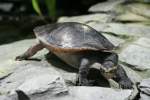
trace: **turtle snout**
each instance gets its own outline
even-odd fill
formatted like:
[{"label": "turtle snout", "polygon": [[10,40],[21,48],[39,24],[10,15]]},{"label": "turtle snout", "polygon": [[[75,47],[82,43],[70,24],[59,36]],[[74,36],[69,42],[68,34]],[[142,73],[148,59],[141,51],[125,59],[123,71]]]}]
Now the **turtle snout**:
[{"label": "turtle snout", "polygon": [[107,64],[107,67],[105,64],[101,66],[100,69],[100,70],[104,77],[108,78],[106,79],[110,79],[114,77],[115,77],[115,73],[117,69],[117,66],[115,66]]},{"label": "turtle snout", "polygon": [[102,72],[107,73],[114,73],[116,70],[117,69],[116,66],[110,67],[112,68],[107,68],[103,66],[100,68],[101,73]]}]

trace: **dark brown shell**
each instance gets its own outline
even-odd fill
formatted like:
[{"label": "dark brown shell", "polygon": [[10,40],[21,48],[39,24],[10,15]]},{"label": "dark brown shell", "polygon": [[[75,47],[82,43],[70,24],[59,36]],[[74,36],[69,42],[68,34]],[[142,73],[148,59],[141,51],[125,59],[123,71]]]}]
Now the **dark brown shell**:
[{"label": "dark brown shell", "polygon": [[105,38],[102,34],[98,32],[94,29],[87,25],[79,23],[73,22],[64,22],[66,23],[61,23],[51,24],[40,26],[35,28],[34,31],[37,38],[48,48],[55,51],[65,52],[89,50],[98,50],[102,51],[104,50],[109,51],[113,49],[114,47],[114,45]]}]

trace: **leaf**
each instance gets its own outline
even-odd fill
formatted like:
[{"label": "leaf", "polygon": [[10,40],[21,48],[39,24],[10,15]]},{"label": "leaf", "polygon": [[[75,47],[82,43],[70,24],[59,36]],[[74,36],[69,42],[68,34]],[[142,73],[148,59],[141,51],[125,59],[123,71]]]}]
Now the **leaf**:
[{"label": "leaf", "polygon": [[38,0],[32,0],[32,5],[35,11],[40,15],[42,15],[38,2]]},{"label": "leaf", "polygon": [[45,0],[46,5],[48,10],[48,13],[51,18],[55,19],[56,15],[56,0]]}]

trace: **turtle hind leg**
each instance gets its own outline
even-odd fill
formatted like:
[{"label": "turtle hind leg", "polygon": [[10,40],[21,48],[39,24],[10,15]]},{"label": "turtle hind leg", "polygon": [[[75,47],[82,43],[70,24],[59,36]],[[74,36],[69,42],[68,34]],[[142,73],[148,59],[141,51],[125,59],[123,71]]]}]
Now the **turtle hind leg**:
[{"label": "turtle hind leg", "polygon": [[117,76],[113,79],[118,82],[121,87],[121,88],[125,89],[129,89],[133,88],[133,84],[131,80],[130,80],[126,74],[126,73],[122,67],[123,66],[118,65],[118,67],[115,74],[117,74],[114,76]]},{"label": "turtle hind leg", "polygon": [[26,52],[16,57],[15,60],[20,60],[18,61],[25,60],[36,54],[36,53],[44,48],[42,44],[40,43],[38,43],[34,45],[28,49],[27,50]]}]

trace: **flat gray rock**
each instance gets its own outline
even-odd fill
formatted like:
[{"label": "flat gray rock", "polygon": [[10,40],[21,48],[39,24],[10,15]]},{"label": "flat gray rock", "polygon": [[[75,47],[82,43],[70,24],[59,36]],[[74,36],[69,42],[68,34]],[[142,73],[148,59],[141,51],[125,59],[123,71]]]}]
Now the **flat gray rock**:
[{"label": "flat gray rock", "polygon": [[64,95],[58,96],[53,96],[41,97],[41,96],[37,98],[33,96],[30,96],[31,100],[110,100],[111,97],[111,100],[124,100],[128,98],[132,91],[133,90],[117,90],[109,88],[97,87],[89,87],[79,86],[77,87],[69,87],[69,93]]},{"label": "flat gray rock", "polygon": [[[115,18],[114,19],[118,21],[131,22],[142,22],[147,23],[145,22],[150,22],[150,8],[149,4],[144,3],[136,2],[136,0],[135,1],[131,3],[132,2],[121,4],[117,7],[116,8],[114,11],[116,13],[117,13]],[[131,0],[127,0],[129,1]]]},{"label": "flat gray rock", "polygon": [[[141,47],[137,45],[129,45],[128,47],[121,52],[120,56],[120,60],[134,66],[136,69],[142,70],[149,69],[150,63],[149,64],[150,55],[149,57],[150,53],[150,50],[146,48]],[[145,59],[146,58],[148,59]]]},{"label": "flat gray rock", "polygon": [[150,21],[150,8],[149,4],[143,3],[130,3],[126,5],[125,5],[127,9],[128,9],[133,13],[137,14],[138,15],[145,16],[143,17],[149,18]]},{"label": "flat gray rock", "polygon": [[4,95],[2,96],[0,96],[0,100],[14,100]]},{"label": "flat gray rock", "polygon": [[27,94],[31,94],[43,92],[50,90],[53,95],[53,93],[55,94],[60,92],[67,91],[67,88],[64,81],[59,73],[54,69],[48,66],[50,65],[44,61],[42,62],[30,61],[26,62],[22,61],[23,62],[18,62],[18,66],[13,73],[6,78],[2,80],[0,80],[0,91],[2,94],[6,94],[10,92],[12,92],[16,90],[21,90],[25,92]]},{"label": "flat gray rock", "polygon": [[12,95],[0,95],[0,100],[18,100],[18,95],[16,93]]},{"label": "flat gray rock", "polygon": [[[119,56],[120,56],[120,60],[134,66],[135,69],[143,70],[148,69],[150,69],[150,60],[149,62],[150,56],[150,48],[148,48],[149,46],[150,45],[146,43],[150,42],[148,39],[142,38],[136,41],[132,44],[131,44],[122,51]],[[139,42],[140,40],[140,44]],[[145,41],[146,40],[148,41]]]},{"label": "flat gray rock", "polygon": [[[77,98],[74,100],[110,100],[111,97],[111,100],[123,100],[128,97],[131,93],[131,90],[117,90],[109,88],[95,87],[71,87],[70,90],[70,96]],[[98,93],[99,95],[96,94]]]},{"label": "flat gray rock", "polygon": [[139,100],[150,100],[150,96],[146,95],[147,94],[140,93],[140,97]]},{"label": "flat gray rock", "polygon": [[105,32],[109,32],[117,35],[124,36],[128,36],[139,37],[143,36],[144,37],[150,37],[149,31],[150,33],[150,27],[145,25],[133,24],[129,24],[113,23],[107,23],[95,22],[91,22],[87,24],[92,27],[98,31]]},{"label": "flat gray rock", "polygon": [[116,7],[120,4],[124,2],[124,0],[109,0],[109,1],[101,3],[99,3],[90,7],[88,11],[91,12],[110,12],[114,11]]},{"label": "flat gray rock", "polygon": [[140,100],[149,100],[150,98],[150,78],[146,79],[143,79],[139,86],[140,90],[141,90],[140,95]]},{"label": "flat gray rock", "polygon": [[[9,44],[1,45],[0,48],[1,52],[0,53],[1,58],[0,59],[1,63],[0,64],[0,78],[4,77],[8,75],[13,72],[13,71],[16,67],[18,64],[19,63],[15,61],[15,57],[19,55],[24,52],[31,46],[36,43],[36,40],[34,39],[27,39],[29,40],[25,40],[14,42]],[[36,53],[36,58],[40,58],[38,59],[42,58],[39,56],[42,55],[46,54],[47,52],[47,50],[43,50],[43,51],[38,53],[37,55]],[[43,57],[45,56],[41,56]]]},{"label": "flat gray rock", "polygon": [[74,22],[87,23],[94,21],[95,22],[110,22],[112,20],[112,16],[107,14],[91,14],[87,15],[83,15],[70,17],[65,16],[67,17],[63,16],[65,17],[60,17],[57,22]]},{"label": "flat gray rock", "polygon": [[64,81],[59,75],[51,74],[53,75],[47,74],[43,74],[38,76],[25,80],[25,82],[20,85],[17,89],[18,90],[20,90],[27,94],[35,94],[42,93],[47,91],[51,91],[51,94],[48,95],[55,95],[61,93],[66,92],[68,91]]},{"label": "flat gray rock", "polygon": [[141,82],[143,78],[136,72],[134,71],[130,68],[124,65],[121,65],[124,69],[126,73],[129,78],[133,83],[136,83],[139,82],[137,83]]},{"label": "flat gray rock", "polygon": [[134,44],[147,48],[150,48],[150,39],[148,38],[143,37],[139,38],[136,42],[135,40]]},{"label": "flat gray rock", "polygon": [[118,35],[122,35],[133,36],[137,37],[135,36],[146,36],[150,37],[149,31],[150,33],[150,27],[142,25],[129,25],[114,23],[107,23],[109,24],[104,24],[106,25],[104,30],[103,31],[107,32],[111,32]]},{"label": "flat gray rock", "polygon": [[[150,20],[149,18],[139,15],[136,14],[128,11],[127,11],[124,13],[116,15],[117,16],[113,19],[116,21],[123,22],[140,22],[148,23]],[[141,24],[142,24],[143,23],[141,23]]]},{"label": "flat gray rock", "polygon": [[139,86],[140,90],[145,94],[150,95],[150,78],[146,79],[143,79]]}]

